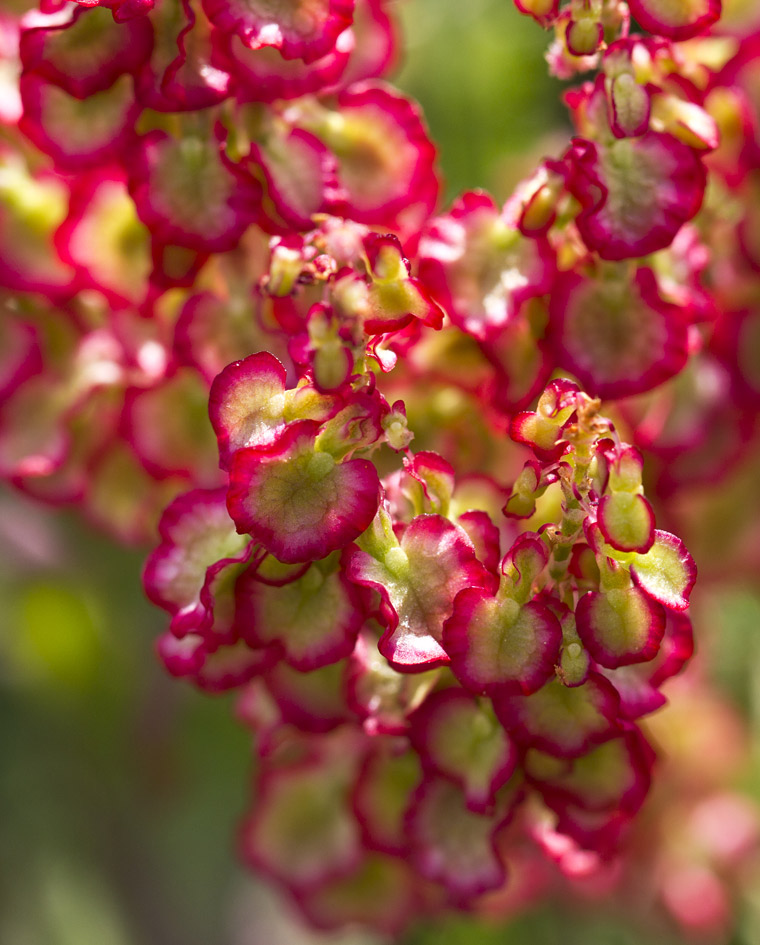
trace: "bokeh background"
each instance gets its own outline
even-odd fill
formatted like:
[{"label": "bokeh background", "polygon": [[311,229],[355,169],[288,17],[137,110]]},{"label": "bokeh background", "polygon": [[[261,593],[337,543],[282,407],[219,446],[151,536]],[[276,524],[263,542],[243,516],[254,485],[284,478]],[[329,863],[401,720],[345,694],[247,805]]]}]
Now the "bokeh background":
[{"label": "bokeh background", "polygon": [[[234,855],[235,826],[246,806],[253,762],[248,733],[233,721],[231,699],[201,695],[166,678],[152,655],[153,640],[163,627],[164,615],[145,600],[139,583],[144,551],[121,549],[70,513],[42,510],[6,490],[0,494],[0,944],[5,945],[288,945],[373,943],[376,939],[361,933],[315,936],[300,927],[284,902],[239,867]],[[548,37],[504,0],[407,0],[399,4],[408,52],[395,77],[399,86],[420,100],[439,150],[448,201],[467,187],[487,187],[501,201],[542,154],[557,153],[568,133],[557,82],[547,76],[543,55]],[[665,945],[702,940],[727,945],[760,945],[760,873],[752,859],[732,881],[730,930],[709,939],[647,914],[647,905],[624,914],[604,894],[590,904],[587,896],[539,905],[505,921],[449,917],[411,929],[403,945],[555,945]],[[699,666],[740,724],[729,723],[723,753],[705,754],[701,763],[725,776],[726,786],[754,803],[760,799],[760,595],[750,579],[698,589],[694,596],[701,629]],[[685,733],[714,719],[713,707],[680,705],[678,687],[669,687],[675,705],[659,714],[678,713]]]}]

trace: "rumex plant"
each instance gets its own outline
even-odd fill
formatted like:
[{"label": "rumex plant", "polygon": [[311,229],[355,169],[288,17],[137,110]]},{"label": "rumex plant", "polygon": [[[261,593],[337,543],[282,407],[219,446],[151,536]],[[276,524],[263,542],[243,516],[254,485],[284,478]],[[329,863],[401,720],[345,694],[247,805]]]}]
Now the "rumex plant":
[{"label": "rumex plant", "polygon": [[[289,402],[313,413],[325,409],[308,377],[286,389],[284,367],[263,352],[226,367],[212,389],[215,423],[230,484],[226,490],[197,490],[174,500],[161,521],[162,544],[150,556],[145,575],[147,593],[173,617],[158,648],[169,670],[211,691],[244,686],[240,710],[259,738],[260,762],[255,806],[240,835],[244,857],[285,885],[317,925],[357,919],[357,895],[366,882],[376,910],[364,917],[392,931],[414,912],[452,902],[466,908],[482,893],[503,886],[511,846],[540,841],[540,830],[551,813],[568,841],[601,857],[609,855],[647,794],[654,754],[637,720],[662,705],[660,685],[681,669],[692,648],[691,624],[685,612],[695,577],[694,562],[677,537],[658,529],[641,485],[641,457],[600,413],[600,404],[566,380],[551,382],[534,411],[515,414],[510,432],[533,452],[511,491],[502,495],[505,516],[497,526],[487,511],[461,499],[452,467],[435,452],[411,452],[402,412],[365,395],[359,374],[324,420],[301,419],[297,409],[284,421]],[[355,454],[371,455],[383,442],[406,453],[401,467],[380,481],[373,463]]]},{"label": "rumex plant", "polygon": [[565,878],[600,870],[621,854],[657,771],[656,752],[642,720],[666,702],[661,686],[683,669],[694,648],[688,607],[697,569],[681,538],[665,528],[675,516],[666,500],[756,454],[758,220],[757,22],[738,13],[722,25],[720,2],[518,2],[517,7],[554,33],[546,60],[558,79],[585,78],[563,93],[575,133],[562,153],[545,158],[502,205],[482,190],[468,191],[442,212],[436,152],[417,104],[382,80],[398,56],[393,5],[385,0],[267,2],[223,0],[44,0],[40,7],[0,15],[0,57],[17,84],[0,85],[0,279],[3,289],[0,431],[0,474],[42,501],[72,504],[122,542],[157,542],[143,572],[146,594],[171,617],[156,649],[168,672],[210,693],[236,690],[239,718],[256,734],[257,784],[238,842],[244,860],[291,892],[306,917],[319,928],[360,921],[394,933],[419,913],[473,908],[547,861]]}]

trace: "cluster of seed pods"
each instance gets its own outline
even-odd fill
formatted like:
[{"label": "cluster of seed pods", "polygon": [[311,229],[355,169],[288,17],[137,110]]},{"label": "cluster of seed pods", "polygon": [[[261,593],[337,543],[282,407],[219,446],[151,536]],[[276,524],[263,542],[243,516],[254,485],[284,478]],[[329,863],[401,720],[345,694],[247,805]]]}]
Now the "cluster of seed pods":
[{"label": "cluster of seed pods", "polygon": [[[517,7],[554,31],[548,66],[561,79],[592,76],[564,94],[576,133],[563,152],[544,160],[502,206],[482,190],[467,192],[441,213],[435,151],[417,105],[380,79],[395,63],[398,42],[390,0],[41,0],[17,0],[0,15],[0,477],[41,501],[72,504],[122,542],[160,541],[144,571],[147,594],[172,617],[157,649],[169,672],[211,692],[240,690],[239,715],[255,732],[259,766],[254,807],[240,834],[243,857],[289,889],[313,924],[328,927],[356,920],[394,931],[411,916],[449,904],[467,908],[517,880],[515,863],[539,851],[569,873],[614,854],[648,791],[654,754],[637,720],[663,705],[662,684],[681,669],[693,649],[688,600],[696,569],[680,538],[656,527],[652,501],[669,498],[758,454],[759,351],[760,16],[709,0],[519,1]],[[614,407],[615,424],[600,412],[600,398]]]},{"label": "cluster of seed pods", "polygon": [[273,14],[271,4],[199,3],[189,0],[73,4],[51,0],[38,9],[0,14],[0,218],[0,282],[3,305],[0,425],[0,476],[40,500],[77,506],[121,541],[151,541],[160,511],[172,497],[192,486],[212,487],[221,483],[207,409],[211,381],[228,362],[277,343],[256,286],[267,265],[269,239],[310,230],[314,215],[342,215],[402,238],[411,250],[439,195],[433,149],[415,103],[377,79],[396,58],[396,30],[384,0],[286,4]]},{"label": "cluster of seed pods", "polygon": [[[40,10],[3,14],[0,165],[3,358],[0,367],[0,476],[44,501],[74,503],[123,541],[150,538],[165,501],[190,486],[220,486],[213,440],[204,416],[211,383],[226,363],[261,349],[283,356],[288,334],[301,330],[308,306],[284,314],[293,286],[262,292],[273,238],[283,265],[289,248],[326,216],[397,236],[412,271],[445,314],[438,341],[405,335],[401,370],[458,386],[504,420],[532,404],[553,375],[571,375],[593,396],[623,401],[635,446],[660,458],[652,489],[666,497],[687,483],[717,476],[753,444],[760,385],[753,368],[756,343],[758,112],[753,96],[760,23],[738,13],[723,27],[718,3],[684,3],[675,24],[668,5],[624,3],[524,9],[555,31],[549,66],[565,79],[595,70],[597,76],[564,94],[577,133],[564,153],[544,161],[501,208],[483,191],[466,192],[444,215],[434,216],[439,190],[433,146],[416,105],[378,79],[396,59],[396,32],[385,0],[284,4],[174,0],[68,4],[48,0]],[[630,32],[631,14],[650,33]],[[595,39],[581,50],[576,34]]]},{"label": "cluster of seed pods", "polygon": [[[311,245],[353,247],[355,260],[319,256],[323,300],[311,308],[305,332],[290,339],[295,376],[267,351],[227,365],[212,385],[210,411],[227,488],[192,491],[174,501],[160,523],[162,542],[148,560],[144,581],[150,597],[172,615],[158,649],[169,671],[213,692],[241,687],[240,713],[256,733],[259,762],[254,808],[241,833],[243,857],[287,887],[314,924],[328,926],[362,918],[392,932],[413,914],[449,903],[468,908],[485,892],[502,887],[511,845],[540,841],[548,822],[580,850],[608,857],[646,796],[654,754],[635,721],[663,704],[660,685],[682,668],[693,647],[687,610],[695,566],[679,538],[655,528],[654,514],[642,491],[642,458],[600,413],[600,404],[568,380],[551,381],[534,411],[516,413],[510,433],[533,453],[509,492],[482,478],[457,483],[452,466],[436,452],[414,451],[402,403],[387,404],[370,364],[392,366],[377,351],[377,338],[440,323],[441,312],[407,271],[397,240],[344,228],[314,235]],[[290,246],[286,265],[307,271],[311,253]],[[284,275],[275,249],[268,290],[281,292]],[[396,452],[402,461],[381,479],[378,471]]]}]

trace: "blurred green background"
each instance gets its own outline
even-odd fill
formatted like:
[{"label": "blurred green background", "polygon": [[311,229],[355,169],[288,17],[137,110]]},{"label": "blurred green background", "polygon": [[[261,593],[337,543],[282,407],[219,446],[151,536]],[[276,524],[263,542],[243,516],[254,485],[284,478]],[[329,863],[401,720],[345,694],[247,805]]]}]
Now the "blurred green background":
[{"label": "blurred green background", "polygon": [[[0,845],[0,945],[297,945],[311,941],[234,861],[235,826],[246,805],[252,763],[248,733],[231,719],[231,698],[208,698],[166,678],[152,656],[153,641],[164,625],[163,614],[143,599],[139,580],[144,554],[120,549],[69,513],[47,513],[7,492],[0,494]],[[549,38],[533,22],[517,15],[510,0],[409,0],[399,5],[405,25],[407,53],[397,83],[421,102],[439,149],[448,200],[466,188],[486,186],[501,200],[541,154],[557,151],[567,133],[556,82],[547,77],[543,54]],[[501,927],[452,918],[415,929],[406,937],[406,945],[640,945],[645,933],[600,908],[578,916],[544,906]],[[756,678],[749,669],[757,661],[760,602],[748,589],[721,598],[722,640],[716,674],[720,685],[752,719],[758,715]],[[739,904],[740,921],[732,945],[760,945],[760,930],[751,900]],[[319,942],[366,941],[361,937],[322,936]],[[749,776],[745,786],[757,797],[760,778]],[[680,942],[664,933],[658,945]]]},{"label": "blurred green background", "polygon": [[403,14],[406,55],[396,82],[421,103],[434,141],[438,144],[448,203],[466,188],[485,187],[501,202],[508,197],[515,182],[534,169],[537,157],[567,141],[566,112],[559,100],[560,84],[548,75],[544,54],[550,38],[533,20],[518,14],[512,0],[470,0],[462,4],[452,0],[402,0],[398,7]]}]

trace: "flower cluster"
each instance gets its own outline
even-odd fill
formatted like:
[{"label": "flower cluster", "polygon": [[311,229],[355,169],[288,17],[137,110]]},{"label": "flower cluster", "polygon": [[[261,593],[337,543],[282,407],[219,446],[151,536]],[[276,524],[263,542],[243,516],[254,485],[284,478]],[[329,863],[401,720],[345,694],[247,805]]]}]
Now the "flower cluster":
[{"label": "flower cluster", "polygon": [[[388,0],[41,0],[40,9],[0,14],[0,393],[0,477],[42,501],[73,504],[124,543],[160,538],[143,575],[148,596],[171,616],[157,649],[168,671],[208,692],[239,690],[239,716],[255,733],[259,763],[255,804],[241,832],[242,856],[291,891],[314,925],[329,927],[355,920],[396,931],[413,914],[451,904],[467,909],[517,879],[511,865],[542,856],[573,877],[614,856],[648,791],[655,754],[639,720],[664,704],[662,684],[682,669],[693,649],[688,602],[697,569],[673,527],[678,496],[757,454],[760,119],[757,98],[760,20],[738,10],[722,23],[720,0],[516,0],[519,9],[553,31],[548,67],[559,79],[593,76],[564,92],[575,134],[562,153],[545,159],[502,205],[482,190],[468,191],[441,212],[435,150],[417,105],[381,80],[397,58],[397,34]],[[705,540],[702,520],[687,514],[688,542]]]},{"label": "flower cluster", "polygon": [[309,231],[315,214],[342,215],[398,236],[411,248],[438,197],[433,150],[415,104],[378,80],[395,55],[395,29],[382,0],[284,4],[273,22],[272,4],[205,3],[182,0],[45,3],[42,9],[0,18],[2,75],[20,73],[17,85],[2,86],[0,100],[0,282],[3,287],[3,353],[0,368],[0,476],[38,499],[77,505],[122,541],[144,541],[153,536],[160,511],[171,498],[192,485],[211,488],[221,483],[207,412],[210,383],[227,362],[276,343],[256,287],[266,264],[269,238]]},{"label": "flower cluster", "polygon": [[[434,150],[415,104],[377,79],[395,59],[395,30],[383,0],[279,6],[166,0],[57,5],[3,20],[5,74],[20,70],[19,86],[5,85],[2,106],[0,274],[6,290],[0,412],[0,475],[38,497],[77,504],[122,540],[149,538],[165,501],[189,486],[220,486],[205,409],[211,382],[227,363],[259,349],[283,355],[281,334],[302,333],[309,306],[293,306],[288,257],[324,216],[397,236],[421,287],[446,313],[438,341],[411,333],[404,341],[402,371],[442,378],[506,417],[530,405],[554,374],[572,375],[595,397],[625,400],[635,446],[664,458],[654,489],[665,496],[690,480],[709,477],[744,451],[759,399],[751,359],[757,262],[753,236],[759,124],[752,98],[756,24],[743,22],[719,39],[710,35],[718,4],[684,4],[684,24],[655,23],[656,3],[629,10],[653,35],[631,33],[627,5],[526,9],[557,33],[549,58],[553,71],[566,78],[596,68],[598,76],[565,94],[577,132],[564,154],[544,161],[501,208],[483,191],[462,194],[448,213],[434,217],[439,188]],[[278,245],[273,291],[261,291],[272,237]]]},{"label": "flower cluster", "polygon": [[[557,257],[559,270],[544,319],[532,333],[535,382],[542,369],[568,371],[590,391],[605,398],[621,398],[635,445],[654,457],[652,481],[658,495],[669,498],[689,485],[721,478],[736,461],[754,454],[758,387],[752,376],[758,257],[753,241],[760,135],[760,118],[751,76],[756,68],[760,20],[750,11],[729,10],[725,25],[719,22],[721,2],[637,3],[623,4],[517,4],[556,32],[548,57],[551,70],[563,79],[597,69],[596,78],[564,93],[577,134],[562,157],[546,161],[514,194],[521,233],[534,237],[545,232]],[[629,32],[631,17],[652,35]],[[529,277],[519,290],[531,289]]]},{"label": "flower cluster", "polygon": [[[330,393],[318,388],[310,371],[288,388],[286,370],[266,351],[228,366],[213,383],[211,407],[228,489],[196,490],[176,499],[161,521],[162,544],[150,556],[144,577],[149,596],[173,616],[159,649],[169,671],[212,691],[244,686],[240,710],[257,735],[260,760],[256,806],[242,830],[245,859],[286,885],[317,926],[364,918],[392,931],[414,911],[452,901],[465,908],[480,894],[503,886],[510,846],[530,838],[543,844],[547,818],[580,849],[608,856],[647,793],[654,753],[635,721],[662,705],[661,684],[680,670],[692,649],[691,623],[685,612],[695,577],[694,562],[677,537],[658,529],[641,485],[642,458],[599,412],[600,405],[568,381],[552,381],[534,411],[515,415],[511,435],[533,451],[513,487],[500,498],[505,514],[493,516],[496,484],[456,482],[452,467],[436,452],[411,452],[402,411],[388,406],[365,374],[353,373]],[[403,467],[380,480],[370,457],[384,444],[405,451]]]}]

